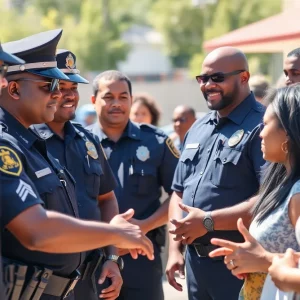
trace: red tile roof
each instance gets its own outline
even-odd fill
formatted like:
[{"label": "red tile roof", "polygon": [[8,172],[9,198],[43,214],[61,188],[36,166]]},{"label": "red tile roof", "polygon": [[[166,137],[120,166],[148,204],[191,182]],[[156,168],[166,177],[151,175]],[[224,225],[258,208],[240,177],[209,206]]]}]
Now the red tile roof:
[{"label": "red tile roof", "polygon": [[300,38],[300,16],[299,11],[295,10],[287,11],[251,24],[241,28],[228,33],[218,38],[213,39],[205,42],[203,47],[206,51],[210,51],[216,48],[224,46],[231,46],[238,47],[244,45],[259,43],[263,43],[275,41],[283,41],[289,39]]}]

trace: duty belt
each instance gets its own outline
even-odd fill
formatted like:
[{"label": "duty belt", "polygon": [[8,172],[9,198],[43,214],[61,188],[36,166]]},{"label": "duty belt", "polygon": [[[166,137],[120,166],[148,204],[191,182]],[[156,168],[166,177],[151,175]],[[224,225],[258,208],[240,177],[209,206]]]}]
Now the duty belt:
[{"label": "duty belt", "polygon": [[68,297],[75,287],[80,278],[80,274],[79,271],[75,270],[72,275],[68,278],[63,277],[53,274],[53,271],[47,268],[43,268],[35,266],[29,266],[10,260],[4,259],[4,281],[6,288],[6,295],[8,300],[38,300],[44,294],[60,297],[60,299],[64,299]]}]

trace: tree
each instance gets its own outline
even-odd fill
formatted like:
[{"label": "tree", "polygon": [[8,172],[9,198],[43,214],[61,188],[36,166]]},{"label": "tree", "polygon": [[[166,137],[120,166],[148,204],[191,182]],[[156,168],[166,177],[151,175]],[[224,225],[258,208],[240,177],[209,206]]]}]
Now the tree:
[{"label": "tree", "polygon": [[192,55],[196,53],[201,49],[203,33],[202,31],[203,25],[203,11],[194,8],[189,0],[184,1],[180,0],[175,0],[171,1],[167,0],[157,0],[153,5],[148,17],[149,21],[157,30],[163,34],[165,41],[165,51],[172,59],[174,66],[179,67],[185,67]]}]

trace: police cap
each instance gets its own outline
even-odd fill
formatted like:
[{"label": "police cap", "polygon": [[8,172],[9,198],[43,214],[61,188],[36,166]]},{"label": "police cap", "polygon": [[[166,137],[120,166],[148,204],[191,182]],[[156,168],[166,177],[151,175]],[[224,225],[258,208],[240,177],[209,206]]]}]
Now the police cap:
[{"label": "police cap", "polygon": [[78,74],[81,72],[76,68],[76,56],[71,51],[63,49],[58,49],[56,54],[57,66],[69,79],[69,81],[79,83],[83,83],[87,84],[90,82]]},{"label": "police cap", "polygon": [[24,62],[24,60],[20,59],[17,57],[7,52],[3,51],[3,49],[0,42],[0,60],[7,64],[23,64]]},{"label": "police cap", "polygon": [[25,72],[27,72],[42,76],[44,77],[68,80],[68,77],[61,72],[57,67],[56,57],[55,56],[56,48],[62,34],[62,29],[57,29],[39,33],[28,37],[23,39],[2,44],[4,50],[13,54],[26,61],[26,64],[17,64],[8,67],[8,75]]}]

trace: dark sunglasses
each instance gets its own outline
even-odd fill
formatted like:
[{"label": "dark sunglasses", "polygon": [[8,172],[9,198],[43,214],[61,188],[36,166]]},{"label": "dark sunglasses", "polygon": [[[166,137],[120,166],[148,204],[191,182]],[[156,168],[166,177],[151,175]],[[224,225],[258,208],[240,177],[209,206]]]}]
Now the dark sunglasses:
[{"label": "dark sunglasses", "polygon": [[173,124],[174,123],[178,122],[182,123],[186,122],[187,119],[183,117],[180,118],[174,119],[172,119]]},{"label": "dark sunglasses", "polygon": [[48,92],[54,92],[55,90],[59,90],[59,79],[51,79],[51,81],[39,80],[40,79],[23,78],[19,78],[11,81],[29,81],[43,83],[48,84]]},{"label": "dark sunglasses", "polygon": [[196,79],[199,84],[204,84],[208,82],[210,78],[213,82],[218,83],[220,83],[224,81],[226,77],[239,74],[245,71],[246,70],[237,70],[227,73],[219,72],[209,75],[205,74],[196,76]]},{"label": "dark sunglasses", "polygon": [[0,75],[3,79],[4,78],[6,74],[8,69],[8,65],[4,64],[1,66],[0,67]]}]

